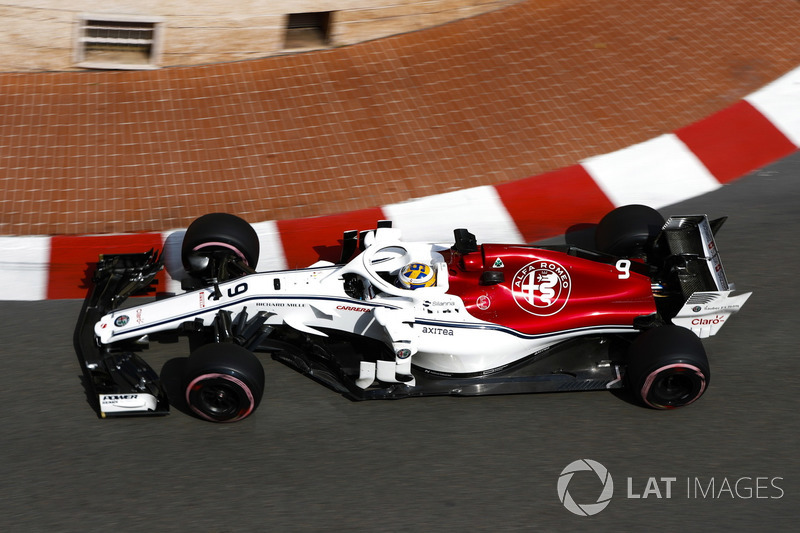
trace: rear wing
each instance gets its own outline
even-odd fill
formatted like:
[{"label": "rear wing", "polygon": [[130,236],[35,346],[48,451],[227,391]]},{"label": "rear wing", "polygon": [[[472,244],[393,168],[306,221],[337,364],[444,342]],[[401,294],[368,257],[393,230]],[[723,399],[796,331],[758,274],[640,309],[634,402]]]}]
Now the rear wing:
[{"label": "rear wing", "polygon": [[669,248],[670,256],[679,256],[682,260],[677,275],[685,302],[672,321],[673,324],[686,327],[702,338],[716,334],[729,317],[740,309],[752,293],[733,295],[734,287],[727,278],[713,234],[726,222],[724,218],[711,221],[704,215],[669,217],[662,230],[662,234]]},{"label": "rear wing", "polygon": [[694,215],[690,216],[674,216],[669,218],[662,229],[662,233],[669,247],[671,255],[687,257],[686,268],[678,275],[685,298],[698,291],[709,290],[727,291],[733,289],[726,276],[714,238],[714,232],[720,228],[726,219],[715,219],[713,228],[706,215]]}]

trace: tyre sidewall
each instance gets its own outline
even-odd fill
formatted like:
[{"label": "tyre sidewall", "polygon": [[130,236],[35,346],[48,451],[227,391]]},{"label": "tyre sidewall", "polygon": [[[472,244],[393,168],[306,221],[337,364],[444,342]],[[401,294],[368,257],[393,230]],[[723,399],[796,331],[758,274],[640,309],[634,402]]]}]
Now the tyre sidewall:
[{"label": "tyre sidewall", "polygon": [[639,336],[630,349],[627,376],[628,385],[639,402],[647,406],[656,409],[672,409],[694,403],[704,394],[710,382],[710,372],[706,354],[701,342],[694,333],[684,328],[676,326],[666,326],[647,331]]},{"label": "tyre sidewall", "polygon": [[648,206],[635,204],[620,207],[613,210],[604,216],[597,225],[595,236],[596,248],[602,252],[619,256],[626,256],[648,251],[653,242],[660,232],[665,222],[663,217],[658,211]]},{"label": "tyre sidewall", "polygon": [[189,263],[188,258],[191,254],[206,248],[228,249],[252,268],[256,268],[260,253],[260,242],[257,234],[251,225],[244,220],[234,215],[226,213],[210,213],[197,218],[186,230],[181,248],[181,256],[184,267],[189,271]]},{"label": "tyre sidewall", "polygon": [[[264,375],[263,368],[255,355],[244,348],[234,344],[209,344],[198,349],[189,358],[184,379],[184,390],[186,403],[190,410],[199,417],[214,422],[234,422],[250,416],[259,406],[264,391]],[[222,399],[218,411],[205,400],[209,397],[203,395],[214,395]]]}]

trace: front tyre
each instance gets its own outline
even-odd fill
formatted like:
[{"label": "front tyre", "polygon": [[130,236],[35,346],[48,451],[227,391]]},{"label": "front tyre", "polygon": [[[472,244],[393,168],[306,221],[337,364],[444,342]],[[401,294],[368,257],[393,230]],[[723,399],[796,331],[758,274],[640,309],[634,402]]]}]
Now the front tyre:
[{"label": "front tyre", "polygon": [[239,261],[252,269],[256,268],[260,253],[260,245],[257,233],[249,223],[237,216],[226,213],[209,213],[198,218],[190,224],[185,233],[181,249],[181,256],[184,267],[190,274],[204,274],[210,277],[210,272],[206,272],[207,267],[199,269],[198,264],[208,264],[208,260],[213,260],[217,263],[226,259],[233,261]]},{"label": "front tyre", "polygon": [[710,383],[710,373],[707,357],[700,339],[688,329],[678,326],[670,325],[652,329],[641,334],[630,347],[627,374],[628,384],[637,399],[647,406],[657,409],[672,409],[691,404],[702,396]]},{"label": "front tyre", "polygon": [[250,416],[257,408],[263,395],[265,380],[263,368],[257,357],[248,350],[236,344],[225,343],[204,345],[192,353],[187,364],[185,376],[185,398],[188,406],[198,417],[214,422],[234,422]]}]

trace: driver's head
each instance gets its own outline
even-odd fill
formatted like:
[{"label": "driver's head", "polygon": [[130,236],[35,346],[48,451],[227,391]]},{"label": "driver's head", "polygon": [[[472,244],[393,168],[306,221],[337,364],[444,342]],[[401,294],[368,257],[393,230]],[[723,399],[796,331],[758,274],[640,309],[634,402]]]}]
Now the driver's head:
[{"label": "driver's head", "polygon": [[426,264],[414,262],[407,265],[402,268],[398,275],[398,281],[400,286],[409,289],[417,289],[423,287],[428,287],[435,286],[436,282],[436,276],[432,267]]}]

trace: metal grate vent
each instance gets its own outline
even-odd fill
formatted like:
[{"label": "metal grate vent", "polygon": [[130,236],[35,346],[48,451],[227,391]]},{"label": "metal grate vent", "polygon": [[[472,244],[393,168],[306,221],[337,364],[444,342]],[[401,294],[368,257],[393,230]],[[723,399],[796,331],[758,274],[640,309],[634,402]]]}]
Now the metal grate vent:
[{"label": "metal grate vent", "polygon": [[79,27],[76,45],[76,62],[80,67],[103,69],[149,69],[156,68],[160,50],[161,19],[132,18],[84,15],[79,20]]}]

